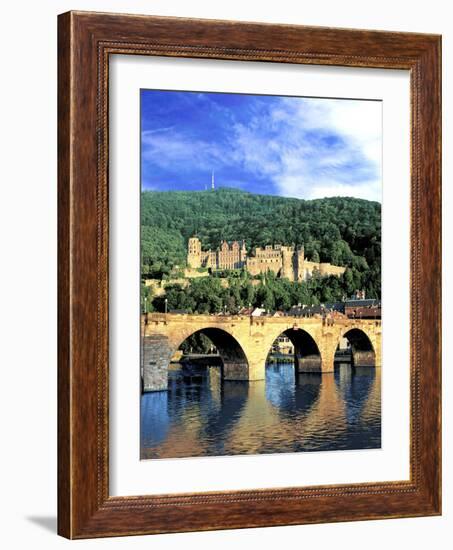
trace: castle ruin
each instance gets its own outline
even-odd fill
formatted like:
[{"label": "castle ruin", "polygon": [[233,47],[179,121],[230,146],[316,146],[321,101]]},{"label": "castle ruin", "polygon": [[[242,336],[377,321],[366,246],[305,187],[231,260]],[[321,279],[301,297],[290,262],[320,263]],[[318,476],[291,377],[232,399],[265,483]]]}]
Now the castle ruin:
[{"label": "castle ruin", "polygon": [[278,244],[255,248],[254,255],[248,255],[245,242],[234,241],[230,243],[224,240],[217,250],[202,251],[201,242],[197,237],[191,237],[188,242],[187,264],[191,269],[208,268],[215,270],[228,270],[245,268],[251,275],[257,275],[271,271],[279,277],[286,278],[291,281],[303,281],[309,279],[316,271],[320,276],[339,275],[345,272],[345,267],[336,266],[325,262],[315,262],[309,261],[305,258],[303,246],[297,247]]}]

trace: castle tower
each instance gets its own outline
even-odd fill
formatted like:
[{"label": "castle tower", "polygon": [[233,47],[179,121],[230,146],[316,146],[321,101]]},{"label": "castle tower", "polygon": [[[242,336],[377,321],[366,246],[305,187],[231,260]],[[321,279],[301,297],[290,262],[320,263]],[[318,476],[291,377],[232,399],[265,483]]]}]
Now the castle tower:
[{"label": "castle tower", "polygon": [[295,262],[295,279],[299,282],[304,281],[306,277],[305,276],[305,264],[304,245],[302,245],[297,247]]},{"label": "castle tower", "polygon": [[240,266],[240,245],[238,241],[234,241],[231,245],[230,256],[230,265],[231,265],[233,269],[238,269]]},{"label": "castle tower", "polygon": [[246,247],[245,240],[243,240],[241,246],[240,255],[240,259],[241,267],[243,267],[246,265],[247,257],[247,251]]},{"label": "castle tower", "polygon": [[281,277],[286,278],[291,281],[294,281],[294,270],[293,265],[294,251],[294,247],[290,246],[282,246],[281,249],[282,258],[282,262]]},{"label": "castle tower", "polygon": [[202,260],[201,247],[201,241],[196,237],[190,237],[188,243],[187,265],[192,268],[197,268],[201,267]]}]

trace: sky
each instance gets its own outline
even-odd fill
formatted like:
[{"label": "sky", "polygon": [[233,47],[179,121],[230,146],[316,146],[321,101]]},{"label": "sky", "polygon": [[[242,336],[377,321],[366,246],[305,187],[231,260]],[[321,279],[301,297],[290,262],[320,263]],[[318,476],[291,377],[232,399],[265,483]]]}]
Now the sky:
[{"label": "sky", "polygon": [[374,101],[253,95],[149,90],[141,90],[141,170],[142,190],[209,190],[213,171],[216,187],[234,187],[250,192],[308,199],[336,196],[349,196],[381,202],[382,138],[382,102]]}]

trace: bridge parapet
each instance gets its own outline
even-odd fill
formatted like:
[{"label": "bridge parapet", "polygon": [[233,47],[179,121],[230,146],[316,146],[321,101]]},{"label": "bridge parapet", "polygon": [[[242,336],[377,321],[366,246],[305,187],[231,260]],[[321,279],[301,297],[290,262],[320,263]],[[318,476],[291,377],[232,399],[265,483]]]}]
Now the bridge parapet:
[{"label": "bridge parapet", "polygon": [[248,322],[253,325],[257,325],[262,326],[267,324],[278,325],[284,325],[293,324],[307,326],[321,323],[330,324],[336,326],[381,326],[381,320],[340,317],[329,319],[318,316],[306,317],[284,316],[279,317],[265,316],[225,315],[162,313],[152,313],[142,314],[142,324],[162,323],[165,324],[170,322],[185,323],[219,323],[223,324]]}]

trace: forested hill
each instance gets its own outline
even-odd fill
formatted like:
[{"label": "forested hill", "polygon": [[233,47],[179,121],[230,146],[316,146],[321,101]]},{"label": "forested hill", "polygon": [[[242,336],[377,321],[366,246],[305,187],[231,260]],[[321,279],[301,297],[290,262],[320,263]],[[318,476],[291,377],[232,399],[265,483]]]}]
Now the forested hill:
[{"label": "forested hill", "polygon": [[142,193],[142,258],[144,271],[153,276],[166,272],[174,265],[185,265],[188,238],[196,234],[201,239],[203,249],[217,249],[221,240],[238,240],[245,239],[248,251],[253,247],[276,243],[287,244],[304,244],[307,258],[316,261],[324,261],[353,268],[363,273],[370,270],[373,279],[380,279],[381,233],[381,207],[379,203],[359,199],[342,197],[308,200],[254,194],[234,189],[222,188],[214,191],[186,192],[159,192],[147,191]]}]

